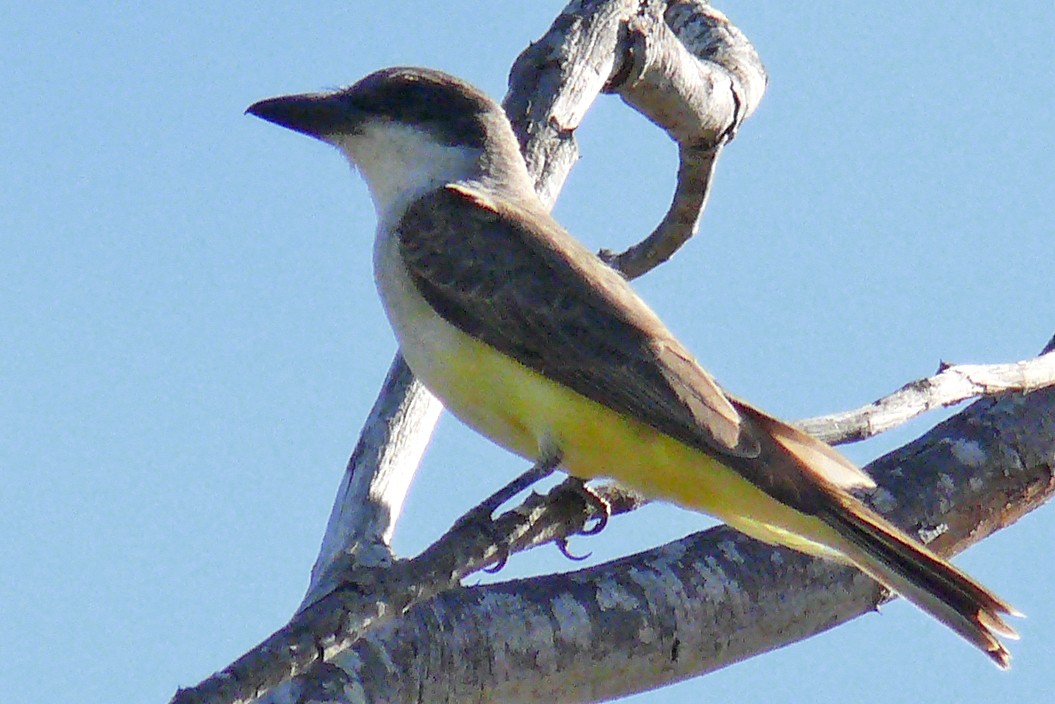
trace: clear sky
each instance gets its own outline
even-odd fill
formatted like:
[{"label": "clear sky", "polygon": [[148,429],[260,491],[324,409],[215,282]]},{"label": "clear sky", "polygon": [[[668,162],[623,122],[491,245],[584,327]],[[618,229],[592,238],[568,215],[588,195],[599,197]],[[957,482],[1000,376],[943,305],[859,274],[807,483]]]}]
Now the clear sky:
[{"label": "clear sky", "polygon": [[[394,2],[97,4],[77,2],[14,3],[0,12],[0,141],[0,634],[0,702],[158,702],[225,665],[285,621],[303,594],[338,481],[395,347],[372,286],[368,248],[374,224],[365,187],[332,149],[242,114],[259,98],[344,85],[386,64],[420,64],[451,70],[501,97],[511,60],[544,31],[564,2]],[[723,158],[700,236],[670,263],[639,283],[641,292],[726,386],[778,414],[794,419],[860,405],[936,368],[939,360],[997,363],[1032,356],[1055,331],[1052,222],[1055,215],[1055,6],[1051,3],[760,3],[729,0],[718,5],[750,36],[771,73],[768,94]],[[1048,506],[956,560],[1027,613],[1011,673],[1003,673],[915,610],[899,603],[810,641],[633,702],[971,702],[1048,700],[1055,635],[1053,540],[1055,512]],[[654,128],[610,96],[597,103],[579,133],[583,155],[555,211],[568,228],[594,247],[626,245],[649,230],[668,203],[675,165],[673,146]],[[447,418],[441,422],[398,529],[396,547],[405,555],[421,549],[460,513],[525,466]],[[669,508],[615,520],[605,536],[574,544],[602,559],[652,545],[708,525],[704,518]],[[549,547],[515,560],[500,577],[573,568]],[[932,417],[847,452],[862,462],[930,427]]]}]

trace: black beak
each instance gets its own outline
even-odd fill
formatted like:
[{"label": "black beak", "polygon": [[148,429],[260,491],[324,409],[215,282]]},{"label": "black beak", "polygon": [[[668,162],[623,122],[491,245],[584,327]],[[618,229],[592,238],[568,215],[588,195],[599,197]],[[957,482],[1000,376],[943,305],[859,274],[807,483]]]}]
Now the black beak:
[{"label": "black beak", "polygon": [[262,100],[253,104],[247,108],[246,113],[309,136],[321,139],[333,134],[355,132],[363,117],[362,112],[349,104],[341,93],[286,95],[284,96]]}]

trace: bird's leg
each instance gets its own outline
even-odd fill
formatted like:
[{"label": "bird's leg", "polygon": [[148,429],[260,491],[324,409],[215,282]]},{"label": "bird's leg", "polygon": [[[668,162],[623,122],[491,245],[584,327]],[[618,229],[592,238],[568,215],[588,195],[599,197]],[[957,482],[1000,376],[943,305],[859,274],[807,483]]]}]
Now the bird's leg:
[{"label": "bird's leg", "polygon": [[[452,531],[474,523],[488,529],[493,514],[496,510],[520,492],[552,474],[559,466],[562,456],[560,452],[553,452],[538,460],[533,466],[455,521]],[[499,555],[497,563],[484,571],[493,573],[500,570],[506,563],[509,554],[506,546],[499,546]]]},{"label": "bird's leg", "polygon": [[555,452],[538,460],[533,466],[487,498],[458,521],[459,524],[467,522],[490,519],[493,513],[502,505],[522,491],[552,474],[559,467],[562,457],[561,452]]}]

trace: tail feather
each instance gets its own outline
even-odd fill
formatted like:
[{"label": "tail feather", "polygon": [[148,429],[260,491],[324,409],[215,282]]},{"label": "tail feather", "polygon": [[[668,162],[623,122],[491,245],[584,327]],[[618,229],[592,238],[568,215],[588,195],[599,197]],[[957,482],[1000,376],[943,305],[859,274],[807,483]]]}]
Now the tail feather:
[{"label": "tail feather", "polygon": [[846,542],[839,550],[857,567],[884,585],[907,599],[943,623],[984,652],[1002,669],[1008,669],[1011,656],[998,637],[1017,639],[1018,635],[1003,619],[1003,615],[1022,616],[1012,606],[921,544],[914,542],[886,520],[841,492],[834,492],[833,501],[819,517]]}]

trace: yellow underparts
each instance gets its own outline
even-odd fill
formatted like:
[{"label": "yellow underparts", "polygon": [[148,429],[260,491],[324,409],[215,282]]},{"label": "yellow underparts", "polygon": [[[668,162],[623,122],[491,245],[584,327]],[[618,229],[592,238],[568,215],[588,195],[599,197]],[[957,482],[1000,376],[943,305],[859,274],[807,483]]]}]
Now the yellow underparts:
[{"label": "yellow underparts", "polygon": [[648,497],[657,498],[715,516],[754,538],[831,558],[839,554],[825,545],[839,545],[833,531],[820,521],[781,504],[716,459],[642,423],[622,415],[538,374],[489,346],[449,326],[444,326],[443,344],[425,344],[421,349],[404,351],[412,368],[456,416],[500,445],[532,461],[555,449],[561,453],[563,469],[580,478],[608,477]]}]

